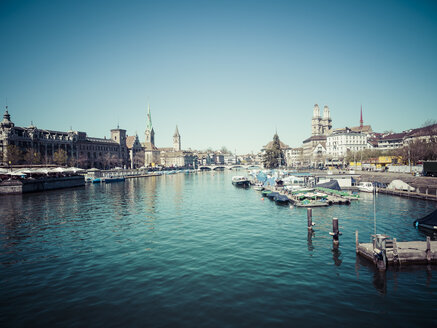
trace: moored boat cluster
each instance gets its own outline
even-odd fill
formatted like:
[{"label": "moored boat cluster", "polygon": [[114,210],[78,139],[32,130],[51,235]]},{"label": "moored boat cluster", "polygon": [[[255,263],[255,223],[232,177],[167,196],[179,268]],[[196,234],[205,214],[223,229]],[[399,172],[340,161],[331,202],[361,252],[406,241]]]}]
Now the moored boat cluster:
[{"label": "moored boat cluster", "polygon": [[249,177],[241,176],[233,176],[232,183],[237,186],[244,187],[252,186],[254,190],[261,191],[262,196],[274,201],[280,205],[286,205],[290,204],[299,207],[323,207],[337,204],[341,205],[343,204],[348,205],[351,201],[359,199],[359,195],[341,190],[336,180],[327,187],[315,184],[309,175],[304,174],[296,175],[286,171],[274,171],[249,171]]}]

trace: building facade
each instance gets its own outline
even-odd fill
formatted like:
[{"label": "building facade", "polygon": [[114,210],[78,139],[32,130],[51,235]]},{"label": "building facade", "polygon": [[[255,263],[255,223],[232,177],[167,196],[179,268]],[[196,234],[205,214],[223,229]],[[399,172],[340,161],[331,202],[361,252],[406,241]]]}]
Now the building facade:
[{"label": "building facade", "polygon": [[290,148],[285,151],[285,155],[287,166],[288,167],[292,168],[296,168],[302,166],[303,166],[303,150],[302,146],[297,148]]},{"label": "building facade", "polygon": [[150,106],[148,108],[148,115],[147,126],[145,134],[146,140],[144,146],[145,159],[144,164],[146,167],[159,165],[167,167],[186,167],[195,168],[197,161],[197,157],[190,151],[185,151],[181,149],[181,138],[177,125],[173,138],[173,148],[159,148],[155,146],[155,133],[152,124]]},{"label": "building facade", "polygon": [[[65,152],[66,158],[65,163],[57,163],[64,165],[68,164],[85,168],[89,168],[93,167],[100,168],[119,166],[126,166],[129,160],[126,145],[125,135],[126,131],[122,129],[115,129],[111,130],[111,139],[88,137],[85,132],[75,131],[71,131],[65,132],[52,130],[40,129],[32,124],[28,127],[18,127],[11,121],[11,117],[7,108],[0,126],[0,163],[3,165],[23,163],[30,164],[49,164],[55,162],[55,158],[57,153]],[[8,152],[15,151],[15,158],[12,160],[12,153],[8,154]],[[20,154],[19,159],[17,154]]]},{"label": "building facade", "polygon": [[355,132],[348,128],[343,129],[337,129],[331,134],[327,136],[326,146],[327,156],[332,160],[343,160],[349,151],[355,152],[357,151],[361,151],[368,148],[368,143],[366,134],[359,132]]}]

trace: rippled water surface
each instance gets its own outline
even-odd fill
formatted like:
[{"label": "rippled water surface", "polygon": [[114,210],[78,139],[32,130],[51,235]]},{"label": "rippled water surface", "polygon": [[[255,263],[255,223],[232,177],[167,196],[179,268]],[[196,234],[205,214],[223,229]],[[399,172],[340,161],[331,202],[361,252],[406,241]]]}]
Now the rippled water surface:
[{"label": "rippled water surface", "polygon": [[[360,241],[369,241],[374,228],[372,195],[363,194],[361,200],[346,206],[313,209],[313,220],[316,224],[313,235],[308,234],[306,224],[306,209],[277,206],[255,191],[235,188],[231,183],[232,172],[206,172],[192,175],[181,174],[130,180],[126,182],[33,194],[0,197],[0,326],[99,326],[112,327],[133,326],[156,327],[264,327],[317,326],[329,327],[436,326],[437,320],[434,311],[437,307],[437,268],[433,266],[407,267],[382,273],[375,272],[372,264],[355,256],[355,230],[359,229]],[[376,201],[377,231],[395,237],[400,241],[425,239],[426,235],[414,228],[412,222],[436,208],[437,203],[378,195]],[[333,217],[338,217],[342,233],[339,249],[334,249],[329,234]]]}]

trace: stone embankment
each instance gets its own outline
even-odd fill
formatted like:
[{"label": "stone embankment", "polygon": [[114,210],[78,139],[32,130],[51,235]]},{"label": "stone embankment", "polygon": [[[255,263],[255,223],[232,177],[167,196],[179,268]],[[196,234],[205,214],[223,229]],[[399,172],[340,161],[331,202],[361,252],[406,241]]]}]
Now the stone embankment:
[{"label": "stone embankment", "polygon": [[383,183],[388,184],[394,180],[398,179],[403,181],[416,188],[419,193],[434,195],[436,195],[437,189],[437,177],[433,177],[415,176],[411,174],[402,173],[380,172],[357,171],[355,172],[361,176],[361,181],[377,181]]},{"label": "stone embankment", "polygon": [[71,176],[69,177],[51,177],[36,179],[23,179],[5,180],[0,182],[0,194],[17,194],[58,189],[77,187],[85,186],[85,181],[83,176]]}]

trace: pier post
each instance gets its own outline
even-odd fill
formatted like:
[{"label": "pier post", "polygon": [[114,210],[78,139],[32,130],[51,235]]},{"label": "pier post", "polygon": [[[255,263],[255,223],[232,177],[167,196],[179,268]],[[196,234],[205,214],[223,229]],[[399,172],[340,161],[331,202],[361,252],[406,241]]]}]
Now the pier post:
[{"label": "pier post", "polygon": [[431,261],[431,247],[430,238],[431,237],[427,236],[426,243],[426,258],[428,263],[432,262]]},{"label": "pier post", "polygon": [[313,209],[309,208],[307,210],[307,220],[308,230],[312,230],[312,210]]},{"label": "pier post", "polygon": [[386,239],[387,237],[381,234],[375,234],[377,235],[373,235],[373,250],[374,262],[376,266],[379,271],[385,271],[387,266],[386,249]]},{"label": "pier post", "polygon": [[333,231],[329,234],[333,236],[333,241],[334,245],[338,245],[339,243],[339,235],[341,235],[341,232],[339,232],[338,223],[338,218],[333,218],[332,222],[333,226]]},{"label": "pier post", "polygon": [[358,255],[359,241],[359,237],[358,239],[359,235],[358,230],[355,231],[356,247],[356,252]]}]

